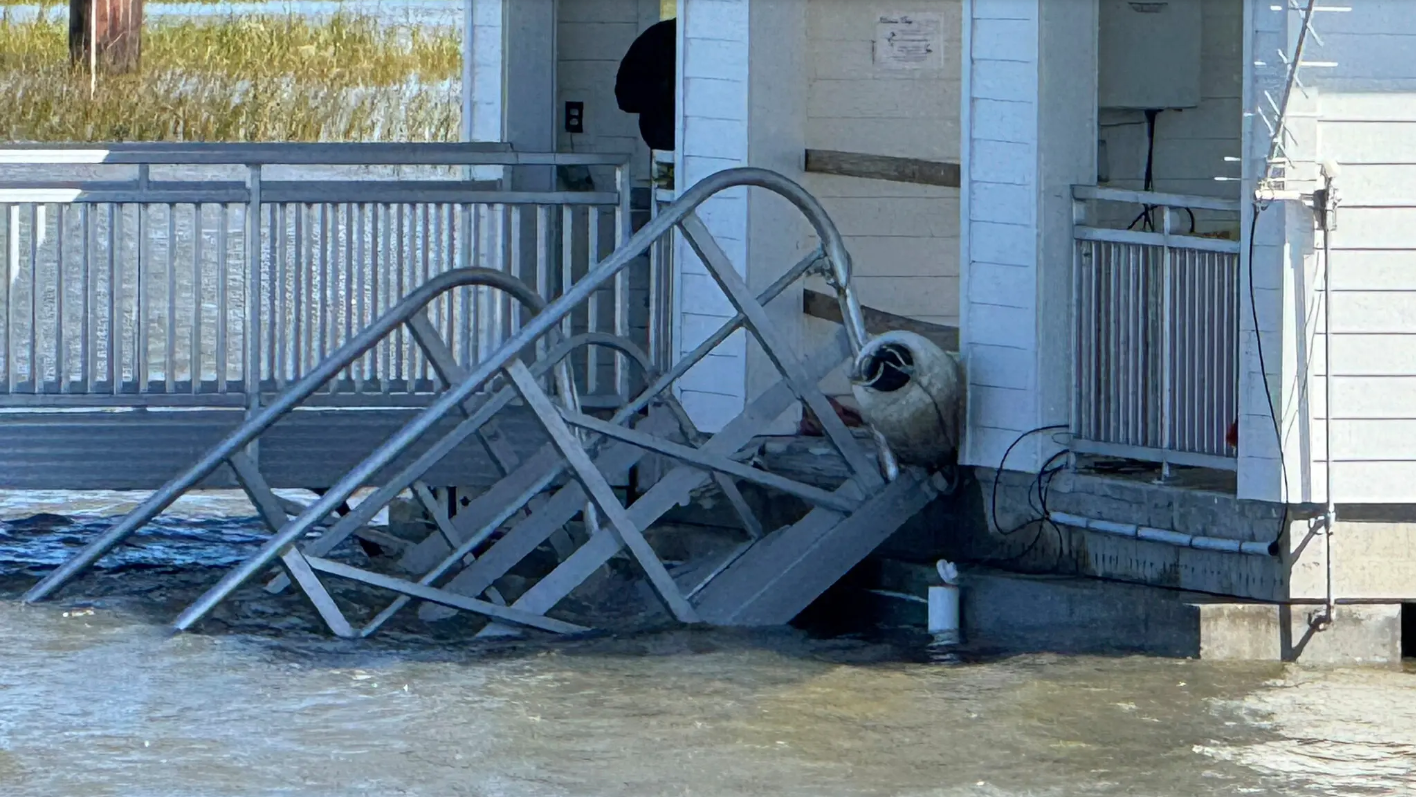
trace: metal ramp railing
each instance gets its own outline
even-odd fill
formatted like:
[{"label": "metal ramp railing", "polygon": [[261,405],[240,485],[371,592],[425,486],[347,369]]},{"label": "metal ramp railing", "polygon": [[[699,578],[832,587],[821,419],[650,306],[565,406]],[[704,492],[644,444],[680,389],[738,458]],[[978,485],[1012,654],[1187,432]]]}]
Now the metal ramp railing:
[{"label": "metal ramp railing", "polygon": [[[521,281],[499,272],[469,268],[445,273],[417,289],[96,540],[26,593],[28,603],[50,597],[219,467],[230,467],[271,529],[271,538],[184,611],[174,625],[187,631],[239,588],[278,563],[285,570],[266,585],[271,592],[298,586],[336,636],[370,635],[413,600],[473,612],[493,621],[480,633],[495,634],[515,625],[566,634],[583,627],[547,616],[557,603],[625,548],[673,616],[683,622],[762,625],[787,622],[936,495],[931,478],[915,468],[900,470],[881,435],[874,433],[875,457],[838,417],[817,385],[866,343],[860,309],[850,288],[850,260],[834,226],[814,197],[780,174],[758,169],[735,169],[716,174],[687,191],[608,258],[548,305]],[[677,227],[737,310],[737,315],[663,374],[646,367],[648,386],[606,421],[580,412],[565,359],[578,346],[607,346],[644,368],[650,360],[637,346],[602,333],[560,340],[560,322],[654,243]],[[263,432],[379,340],[405,324],[447,387],[433,402],[292,520],[246,451]],[[505,475],[456,516],[435,515],[437,530],[402,556],[407,579],[337,562],[327,555],[448,453],[475,436],[492,453]],[[808,218],[822,244],[761,294],[754,296],[694,211],[717,192],[740,186],[764,188],[787,198]],[[699,433],[673,397],[672,385],[737,330],[745,328],[753,334],[783,377],[713,436]],[[500,348],[481,362],[462,366],[422,310],[444,291],[472,285],[489,286],[538,311]],[[651,524],[711,481],[737,511],[748,539],[727,554],[670,571],[644,537]],[[833,491],[802,483],[744,462],[744,449],[798,399],[813,411],[851,475]],[[801,359],[771,322],[763,305],[813,271],[823,273],[837,292],[846,324],[821,350]],[[509,606],[493,583],[578,515],[588,532],[584,541]],[[351,579],[396,593],[398,597],[361,628],[355,630],[319,576]],[[736,486],[741,481],[797,497],[811,507],[798,521],[766,532]],[[496,420],[513,411],[532,414],[546,437],[539,451],[521,462],[497,444]],[[605,475],[633,467],[651,451],[674,465],[628,507],[620,502]],[[460,424],[410,462],[398,459],[444,417],[461,413]],[[377,484],[376,491],[344,515],[335,515],[356,490]],[[323,534],[307,541],[305,536],[323,524]],[[553,394],[542,383],[554,371]],[[521,358],[541,350],[530,366]],[[472,554],[500,532],[492,546]]]}]

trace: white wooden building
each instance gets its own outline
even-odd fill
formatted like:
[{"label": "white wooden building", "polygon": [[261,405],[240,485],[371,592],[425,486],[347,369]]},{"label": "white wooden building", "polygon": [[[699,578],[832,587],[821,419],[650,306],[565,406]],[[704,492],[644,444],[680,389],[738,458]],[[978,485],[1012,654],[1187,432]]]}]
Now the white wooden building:
[{"label": "white wooden building", "polygon": [[[1319,188],[1318,163],[1336,162],[1340,222],[1331,236],[1333,407],[1325,406],[1321,235],[1302,201],[1265,202],[1251,231],[1257,180],[1267,172],[1275,113],[1306,6],[1244,0],[675,0],[469,0],[472,51],[468,113],[473,137],[537,151],[636,152],[636,179],[647,179],[649,163],[632,117],[617,111],[612,90],[618,62],[639,32],[665,16],[678,18],[677,188],[724,168],[747,164],[781,171],[818,195],[849,240],[862,304],[898,315],[958,327],[970,384],[966,463],[992,469],[1016,440],[1006,469],[1035,473],[1064,449],[1237,472],[1237,497],[1295,504],[1325,502],[1327,418],[1331,417],[1334,499],[1341,504],[1411,504],[1416,469],[1416,271],[1402,257],[1412,247],[1416,200],[1404,186],[1416,163],[1416,76],[1411,65],[1416,23],[1404,0],[1352,0],[1320,7],[1287,121],[1288,191]],[[753,285],[766,284],[812,245],[793,214],[768,197],[731,193],[711,200],[702,216]],[[683,402],[707,430],[734,416],[769,371],[743,339],[733,339],[684,383]],[[959,164],[961,188],[806,172],[808,149]],[[731,312],[685,248],[676,257],[674,346],[687,351]],[[788,291],[775,308],[805,342],[824,334],[830,324],[801,314],[801,293]],[[585,103],[585,133],[562,130],[564,102]],[[888,44],[905,24],[927,48],[911,52]],[[1150,147],[1145,108],[1157,109]],[[1057,425],[1068,435],[1025,432]],[[1225,440],[1236,420],[1237,449]]]}]

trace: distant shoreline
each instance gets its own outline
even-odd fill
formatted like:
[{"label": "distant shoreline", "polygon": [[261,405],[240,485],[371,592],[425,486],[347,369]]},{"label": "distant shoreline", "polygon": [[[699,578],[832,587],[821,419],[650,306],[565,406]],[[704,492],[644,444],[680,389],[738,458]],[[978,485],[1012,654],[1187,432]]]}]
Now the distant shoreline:
[{"label": "distant shoreline", "polygon": [[0,137],[10,141],[185,140],[235,141],[290,140],[456,140],[460,123],[461,26],[418,13],[432,6],[456,6],[454,0],[322,0],[239,5],[264,11],[241,14],[232,7],[194,0],[186,8],[210,8],[221,13],[158,16],[145,27],[142,70],[134,75],[99,75],[96,93],[85,70],[70,67],[67,45],[67,6],[59,6],[54,14],[13,15],[19,4],[0,6],[0,91],[17,98],[18,106],[0,111]]}]

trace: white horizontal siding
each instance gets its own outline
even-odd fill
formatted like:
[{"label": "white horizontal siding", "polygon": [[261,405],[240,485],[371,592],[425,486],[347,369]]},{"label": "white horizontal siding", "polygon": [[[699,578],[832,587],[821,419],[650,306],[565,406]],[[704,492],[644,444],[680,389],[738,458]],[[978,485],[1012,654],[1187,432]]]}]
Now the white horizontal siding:
[{"label": "white horizontal siding", "polygon": [[[1243,98],[1243,4],[1228,0],[1202,0],[1200,103],[1192,109],[1161,111],[1156,120],[1153,171],[1156,191],[1238,199],[1240,191],[1240,164],[1235,160],[1242,154]],[[1106,142],[1112,187],[1140,190],[1143,186],[1147,141],[1144,118],[1140,111],[1106,111],[1100,118],[1100,139]],[[1240,229],[1235,215],[1198,211],[1196,228],[1203,232],[1228,231],[1237,239]],[[1105,220],[1125,224],[1133,218],[1137,209],[1111,206],[1116,216]]]},{"label": "white horizontal siding", "polygon": [[[969,429],[964,459],[969,465],[996,466],[1017,436],[1036,425],[1036,333],[1032,323],[1010,324],[1006,321],[1037,318],[1038,182],[1038,56],[1039,10],[1036,0],[970,0],[966,5],[963,116],[963,178],[961,255],[962,265],[961,341],[969,385]],[[1035,457],[1020,457],[1008,466],[1028,468]]]},{"label": "white horizontal siding", "polygon": [[[1330,415],[1335,497],[1340,502],[1410,503],[1416,496],[1416,356],[1416,199],[1409,178],[1416,177],[1416,62],[1416,20],[1409,3],[1398,0],[1350,0],[1350,12],[1319,14],[1314,25],[1322,40],[1307,57],[1336,63],[1307,80],[1317,88],[1316,160],[1337,162],[1341,167],[1337,182],[1343,201],[1330,245],[1332,280],[1331,330],[1326,329],[1319,300],[1321,260],[1313,258],[1312,277],[1304,287],[1302,328],[1312,342],[1306,400],[1298,407],[1308,423],[1303,447],[1312,476],[1307,493],[1315,500],[1325,500],[1326,424]],[[1325,391],[1331,373],[1332,407],[1327,406]],[[1331,334],[1331,364],[1324,355]]]},{"label": "white horizontal siding", "polygon": [[[679,121],[676,181],[680,191],[719,171],[748,164],[749,29],[750,0],[681,0],[679,22]],[[742,411],[746,393],[746,347],[743,335],[736,334],[691,370],[678,387],[682,404],[700,429],[715,432]],[[746,272],[749,210],[744,189],[737,189],[710,198],[699,210],[700,217],[741,274]],[[678,306],[675,342],[680,354],[691,352],[734,315],[715,284],[710,291],[676,291]],[[678,285],[710,285],[712,280],[692,249],[680,240],[675,259]]]},{"label": "white horizontal siding", "polygon": [[[1290,289],[1291,264],[1285,262],[1285,243],[1291,220],[1284,204],[1274,205],[1263,212],[1254,231],[1247,230],[1251,212],[1250,193],[1241,191],[1241,224],[1253,238],[1252,257],[1247,265],[1253,277],[1241,273],[1240,308],[1240,394],[1238,492],[1240,498],[1274,501],[1297,496],[1297,481],[1303,470],[1281,463],[1274,414],[1279,415],[1279,429],[1295,429],[1292,358],[1297,340],[1283,302]],[[1281,5],[1254,0],[1245,0],[1247,50],[1241,60],[1250,64],[1243,74],[1243,108],[1250,110],[1263,106],[1265,94],[1276,96],[1282,91],[1284,76],[1282,61],[1266,54],[1289,51],[1288,16]],[[1251,114],[1243,127],[1245,186],[1252,186],[1263,171],[1271,139],[1261,119]],[[1285,449],[1293,448],[1294,435],[1285,435]],[[1290,479],[1286,488],[1281,482],[1284,472]]]},{"label": "white horizontal siding", "polygon": [[[953,162],[959,160],[962,0],[920,0],[909,5],[910,13],[937,14],[943,23],[944,68],[917,70],[884,69],[874,63],[873,45],[879,16],[901,12],[899,5],[883,0],[807,0],[808,88],[806,106],[806,146],[810,148]],[[854,264],[853,283],[862,305],[927,322],[955,325],[959,323],[959,189],[905,184],[807,173],[804,186],[819,197],[844,238]],[[833,325],[813,323],[807,327],[806,348],[812,349],[832,333]],[[825,386],[829,393],[848,394],[848,382],[838,373]],[[827,291],[818,280],[811,287]]]},{"label": "white horizontal siding", "polygon": [[[619,111],[613,88],[620,61],[641,32],[659,20],[658,0],[559,0],[557,11],[557,101],[555,112],[559,150],[569,152],[633,155],[631,174],[636,181],[647,180],[649,153],[639,134],[637,116]],[[562,120],[565,103],[574,101],[584,103],[584,134],[565,133]],[[596,170],[594,180],[607,185],[613,178],[611,170]]]}]

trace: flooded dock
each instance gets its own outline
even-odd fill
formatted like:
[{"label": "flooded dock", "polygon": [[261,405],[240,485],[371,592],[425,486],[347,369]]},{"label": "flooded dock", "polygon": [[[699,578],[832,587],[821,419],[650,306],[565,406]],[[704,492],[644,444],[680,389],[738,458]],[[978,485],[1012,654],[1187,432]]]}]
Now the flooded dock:
[{"label": "flooded dock", "polygon": [[1172,795],[1409,794],[1416,790],[1416,674],[1390,671],[1304,669],[1125,657],[1072,657],[996,654],[948,666],[930,661],[922,640],[905,635],[827,636],[796,631],[679,630],[656,620],[592,638],[475,642],[453,622],[430,627],[416,621],[362,642],[332,640],[308,607],[277,611],[254,589],[195,634],[168,636],[171,613],[212,582],[262,535],[238,496],[195,495],[58,601],[23,608],[15,598],[54,557],[132,502],[124,493],[74,499],[73,495],[8,496],[0,518],[0,792],[29,795],[627,795]]}]

